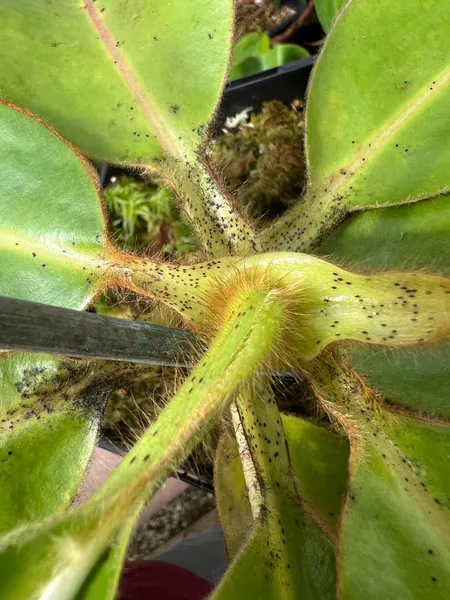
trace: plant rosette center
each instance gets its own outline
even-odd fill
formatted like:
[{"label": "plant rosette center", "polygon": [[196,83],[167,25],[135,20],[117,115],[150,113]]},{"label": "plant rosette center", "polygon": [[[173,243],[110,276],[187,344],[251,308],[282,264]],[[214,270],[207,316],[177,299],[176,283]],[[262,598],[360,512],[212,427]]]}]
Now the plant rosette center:
[{"label": "plant rosette center", "polygon": [[167,265],[118,254],[108,268],[121,285],[134,289],[139,294],[159,300],[176,310],[188,326],[208,340],[229,319],[236,305],[241,303],[242,296],[252,291],[274,291],[274,300],[285,305],[286,335],[292,335],[292,343],[283,351],[303,360],[311,360],[330,343],[346,340],[395,347],[419,345],[438,341],[448,336],[449,328],[445,313],[450,307],[450,282],[444,277],[424,273],[382,272],[369,275],[354,273],[312,256],[298,253],[281,252],[256,255],[246,258],[230,257],[189,265]]}]

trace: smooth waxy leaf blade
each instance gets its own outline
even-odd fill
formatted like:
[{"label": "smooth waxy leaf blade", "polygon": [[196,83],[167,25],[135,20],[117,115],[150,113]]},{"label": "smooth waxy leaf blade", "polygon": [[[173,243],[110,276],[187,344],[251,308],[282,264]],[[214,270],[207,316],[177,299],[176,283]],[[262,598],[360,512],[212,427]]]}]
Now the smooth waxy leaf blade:
[{"label": "smooth waxy leaf blade", "polygon": [[45,117],[58,131],[88,154],[108,161],[138,164],[156,161],[166,154],[180,158],[186,153],[193,154],[205,140],[206,131],[225,79],[229,49],[232,14],[232,1],[208,0],[200,4],[192,0],[175,0],[169,3],[134,0],[125,3],[120,0],[66,0],[11,3],[7,0],[0,2],[0,19],[3,25],[3,44],[0,56],[1,72],[0,87],[2,96]]}]

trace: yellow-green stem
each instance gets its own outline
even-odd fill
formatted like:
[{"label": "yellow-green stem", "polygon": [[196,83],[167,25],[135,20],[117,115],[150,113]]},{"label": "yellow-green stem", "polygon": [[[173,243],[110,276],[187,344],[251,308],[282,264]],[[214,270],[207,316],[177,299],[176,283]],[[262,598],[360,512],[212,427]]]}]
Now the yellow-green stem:
[{"label": "yellow-green stem", "polygon": [[255,232],[249,222],[239,210],[227,190],[211,167],[200,156],[195,159],[168,163],[168,181],[174,190],[181,206],[190,220],[207,253],[211,256],[216,257],[231,255],[251,255],[262,250],[261,244]]},{"label": "yellow-green stem", "polygon": [[124,283],[140,293],[163,301],[177,310],[187,323],[200,331],[212,323],[227,307],[246,281],[254,281],[255,289],[270,290],[296,288],[296,316],[291,328],[298,330],[302,337],[298,351],[303,358],[311,359],[332,342],[349,340],[394,347],[402,347],[439,341],[450,334],[450,323],[447,315],[450,311],[450,279],[420,272],[414,273],[389,272],[370,275],[355,274],[325,261],[308,255],[287,252],[255,255],[247,258],[227,257],[189,266],[168,266],[126,257],[113,269],[122,273]]},{"label": "yellow-green stem", "polygon": [[278,250],[309,253],[314,251],[320,244],[337,226],[345,217],[348,209],[343,202],[343,198],[338,196],[334,198],[329,194],[319,195],[310,190],[305,197],[291,208],[288,212],[260,233],[262,244],[267,251]]}]

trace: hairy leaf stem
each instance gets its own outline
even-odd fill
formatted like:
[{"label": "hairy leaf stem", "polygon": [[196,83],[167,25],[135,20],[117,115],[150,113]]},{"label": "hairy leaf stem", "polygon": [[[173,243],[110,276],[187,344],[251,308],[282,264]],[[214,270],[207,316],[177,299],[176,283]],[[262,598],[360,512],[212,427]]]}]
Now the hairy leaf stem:
[{"label": "hairy leaf stem", "polygon": [[182,208],[190,220],[208,255],[216,257],[231,255],[249,255],[263,251],[257,236],[250,223],[238,209],[233,199],[210,165],[201,156],[184,161],[166,160],[164,174],[167,181],[173,189]]},{"label": "hairy leaf stem", "polygon": [[309,255],[285,252],[255,255],[247,258],[229,257],[188,266],[163,265],[141,259],[133,259],[126,256],[113,268],[116,278],[119,272],[124,286],[130,287],[140,294],[160,300],[177,310],[189,326],[200,332],[206,332],[226,319],[228,307],[243,289],[285,292],[291,304],[291,331],[295,331],[301,340],[297,349],[302,359],[311,360],[330,343],[348,340],[394,347],[400,347],[430,343],[449,336],[450,326],[446,315],[450,310],[450,281],[444,277],[417,272],[413,273],[391,272],[363,275],[350,272],[325,261]]}]

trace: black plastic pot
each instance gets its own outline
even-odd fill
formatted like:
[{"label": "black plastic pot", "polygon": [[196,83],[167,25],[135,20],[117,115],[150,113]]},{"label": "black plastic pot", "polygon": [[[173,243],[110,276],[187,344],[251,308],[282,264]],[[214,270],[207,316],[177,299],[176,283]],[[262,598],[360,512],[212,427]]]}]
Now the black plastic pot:
[{"label": "black plastic pot", "polygon": [[294,61],[282,66],[233,81],[226,88],[218,114],[217,128],[221,128],[227,117],[231,117],[250,107],[255,111],[259,112],[263,103],[268,101],[279,100],[289,105],[296,99],[304,99],[310,74],[317,57],[312,56],[301,60]]}]

